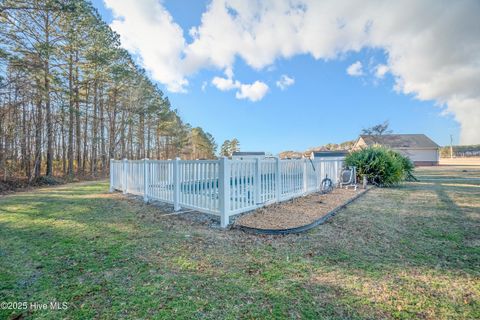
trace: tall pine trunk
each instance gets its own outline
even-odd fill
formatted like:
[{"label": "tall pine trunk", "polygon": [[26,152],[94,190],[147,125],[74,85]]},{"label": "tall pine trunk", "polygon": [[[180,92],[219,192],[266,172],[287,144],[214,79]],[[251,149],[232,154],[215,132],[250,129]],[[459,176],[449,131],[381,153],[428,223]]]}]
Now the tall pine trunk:
[{"label": "tall pine trunk", "polygon": [[111,104],[110,109],[111,107],[110,118],[110,122],[109,143],[109,159],[111,159],[115,158],[116,140],[115,142],[116,131],[116,127],[117,105],[117,89],[113,87],[112,94],[112,98],[110,102]]},{"label": "tall pine trunk", "polygon": [[66,157],[67,150],[66,141],[65,136],[66,138],[65,129],[65,109],[66,108],[62,107],[61,114],[60,133],[61,131],[61,143],[60,147],[61,151],[57,153],[57,158],[60,154],[61,155],[62,169],[62,173],[64,177],[66,175],[67,165],[67,155]]},{"label": "tall pine trunk", "polygon": [[105,135],[104,109],[103,85],[100,86],[99,99],[99,109],[100,131],[100,150],[102,173],[103,174],[105,173],[107,164],[106,150]]},{"label": "tall pine trunk", "polygon": [[38,93],[36,99],[36,112],[35,135],[35,148],[34,171],[34,177],[38,179],[41,175],[42,155],[42,133],[43,123],[42,106],[42,102],[41,95],[42,94]]},{"label": "tall pine trunk", "polygon": [[22,117],[21,144],[21,149],[22,165],[25,175],[26,176],[29,181],[31,177],[30,159],[30,155],[28,150],[27,149],[27,117],[26,104],[24,101],[22,104]]},{"label": "tall pine trunk", "polygon": [[93,103],[92,126],[92,133],[91,152],[90,173],[95,177],[97,173],[97,155],[98,133],[98,119],[97,115],[98,109],[98,80],[95,78],[93,88]]},{"label": "tall pine trunk", "polygon": [[85,108],[84,129],[84,133],[83,154],[82,173],[85,174],[86,170],[88,151],[87,146],[88,148],[88,111],[89,91],[89,85],[87,81],[86,87]]},{"label": "tall pine trunk", "polygon": [[76,144],[76,148],[77,170],[77,174],[81,174],[83,166],[82,165],[82,161],[81,136],[82,138],[81,131],[81,112],[80,108],[79,87],[79,77],[78,56],[78,52],[76,52],[75,62],[76,66],[75,71],[76,69],[75,75],[74,86],[75,84],[74,92],[75,102],[74,100],[75,108],[75,124],[76,128],[75,132]]},{"label": "tall pine trunk", "polygon": [[[50,69],[49,62],[50,58],[48,52],[44,62],[44,87],[45,105],[46,115],[47,137],[47,151],[46,176],[53,176],[53,122],[51,109],[50,92]],[[50,29],[49,20],[49,14],[47,11],[45,18],[45,40],[46,51],[50,50],[49,45],[49,33]]]},{"label": "tall pine trunk", "polygon": [[75,112],[74,107],[74,101],[73,78],[73,55],[71,52],[69,55],[68,75],[69,97],[69,110],[68,133],[68,150],[67,154],[68,160],[67,173],[69,176],[73,176],[74,156],[74,143],[73,139],[74,125],[74,116]]}]

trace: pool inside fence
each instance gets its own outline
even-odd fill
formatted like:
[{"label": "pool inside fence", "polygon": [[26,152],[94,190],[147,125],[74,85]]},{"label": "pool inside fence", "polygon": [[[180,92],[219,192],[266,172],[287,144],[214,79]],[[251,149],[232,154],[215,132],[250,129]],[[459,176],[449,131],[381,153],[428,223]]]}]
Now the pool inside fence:
[{"label": "pool inside fence", "polygon": [[306,159],[284,160],[275,159],[253,160],[226,160],[111,160],[111,187],[124,192],[143,196],[149,200],[155,200],[171,203],[178,201],[179,206],[217,215],[222,213],[222,203],[226,201],[226,207],[223,208],[228,216],[252,210],[265,205],[290,199],[320,190],[320,185],[323,178],[328,177],[337,182],[342,164],[342,160],[321,160],[311,161]]}]

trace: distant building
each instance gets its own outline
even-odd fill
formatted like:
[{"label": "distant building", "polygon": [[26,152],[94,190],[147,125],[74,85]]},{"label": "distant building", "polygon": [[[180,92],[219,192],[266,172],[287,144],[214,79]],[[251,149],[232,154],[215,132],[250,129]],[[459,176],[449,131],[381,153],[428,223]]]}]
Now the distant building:
[{"label": "distant building", "polygon": [[239,160],[259,159],[264,159],[266,156],[265,152],[233,152],[232,157],[232,159]]},{"label": "distant building", "polygon": [[310,159],[331,160],[343,160],[348,155],[349,151],[347,150],[331,150],[327,151],[315,151],[311,152],[310,157]]},{"label": "distant building", "polygon": [[360,135],[353,148],[354,151],[369,146],[378,145],[390,148],[408,157],[417,166],[429,166],[438,165],[440,152],[439,153],[440,146],[423,134],[389,134],[385,135]]}]

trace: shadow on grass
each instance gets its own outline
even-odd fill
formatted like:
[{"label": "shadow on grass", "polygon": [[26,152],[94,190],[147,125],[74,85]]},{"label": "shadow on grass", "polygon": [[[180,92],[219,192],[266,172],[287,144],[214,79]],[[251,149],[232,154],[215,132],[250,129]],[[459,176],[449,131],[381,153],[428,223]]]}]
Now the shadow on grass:
[{"label": "shadow on grass", "polygon": [[[67,312],[74,318],[95,317],[116,318],[126,312],[130,317],[177,316],[186,318],[199,317],[287,317],[380,318],[398,316],[423,316],[415,307],[400,312],[388,304],[374,305],[373,292],[352,289],[366,281],[381,282],[388,274],[400,274],[410,268],[419,268],[428,274],[449,273],[479,277],[480,252],[478,248],[466,247],[464,239],[477,236],[479,221],[465,216],[473,210],[457,204],[451,193],[478,200],[479,190],[471,188],[412,183],[398,188],[374,190],[341,212],[328,223],[305,234],[275,237],[248,235],[235,230],[221,231],[175,216],[160,218],[157,208],[116,195],[106,195],[107,184],[60,189],[16,195],[0,199],[0,296],[12,299],[47,299],[52,296],[74,302],[76,306]],[[356,275],[360,284],[345,285],[340,279]],[[402,297],[408,306],[416,304],[414,299]],[[313,280],[320,272],[331,278]],[[334,272],[340,277],[337,285],[330,274]],[[415,295],[409,288],[404,296]],[[447,299],[443,296],[427,299]]]},{"label": "shadow on grass", "polygon": [[[337,258],[344,255],[353,259],[346,258],[344,262],[351,260],[353,268],[357,268],[359,263],[367,268],[378,266],[402,267],[407,264],[434,268],[449,255],[457,257],[462,255],[461,241],[455,236],[451,237],[454,241],[446,243],[436,241],[441,239],[431,238],[431,234],[462,234],[467,237],[475,233],[478,220],[474,217],[467,217],[464,213],[474,209],[459,206],[449,195],[450,192],[457,192],[472,198],[480,194],[477,190],[465,189],[466,187],[448,187],[449,193],[445,191],[446,187],[436,184],[412,184],[381,191],[380,198],[372,200],[370,196],[351,205],[345,212],[341,212],[328,224],[304,235],[276,238],[276,242],[300,246],[295,249],[302,251],[314,249],[327,261],[337,262]],[[4,234],[23,235],[25,239],[33,239],[39,243],[43,236],[49,233],[48,240],[59,243],[65,240],[72,242],[88,240],[98,236],[106,237],[113,236],[126,239],[152,237],[148,234],[171,233],[187,234],[196,233],[223,242],[213,246],[228,246],[230,250],[235,250],[238,242],[247,242],[252,248],[245,247],[241,250],[255,248],[264,245],[265,238],[245,235],[237,231],[226,232],[211,229],[203,225],[181,221],[182,217],[173,216],[166,219],[156,219],[161,213],[154,207],[143,204],[141,201],[127,200],[119,195],[108,197],[104,193],[106,186],[96,187],[85,186],[75,191],[57,190],[40,197],[34,194],[22,194],[15,197],[0,200],[0,214],[7,213],[9,218],[0,220]],[[466,259],[452,260],[442,266],[447,268],[463,270],[471,264],[478,261],[478,255]],[[418,199],[408,204],[411,211],[399,216],[398,211],[404,204],[409,194],[419,192],[431,195],[424,200]],[[358,221],[348,221],[351,211],[360,211],[366,214]],[[84,199],[83,195],[91,195],[93,189],[97,197]],[[460,245],[458,249],[444,250],[450,245],[454,247]],[[393,202],[391,206],[386,206],[385,201]],[[345,234],[340,228],[345,229]]]}]

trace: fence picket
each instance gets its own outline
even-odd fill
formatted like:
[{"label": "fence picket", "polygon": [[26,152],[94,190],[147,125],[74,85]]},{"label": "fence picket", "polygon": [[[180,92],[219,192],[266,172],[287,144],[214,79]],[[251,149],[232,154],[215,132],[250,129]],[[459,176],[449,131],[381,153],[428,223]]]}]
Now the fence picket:
[{"label": "fence picket", "polygon": [[222,227],[228,226],[229,216],[255,209],[263,205],[286,200],[320,190],[322,180],[328,176],[336,186],[339,179],[343,160],[309,160],[305,159],[287,160],[274,159],[240,160],[231,160],[224,158],[217,160],[191,160],[187,161],[177,158],[173,160],[110,160],[110,191],[116,190],[143,196],[145,201],[158,200],[173,204],[176,211],[183,207],[221,216]]}]

